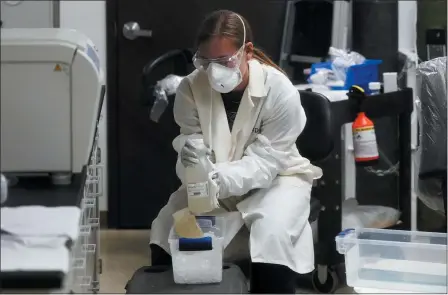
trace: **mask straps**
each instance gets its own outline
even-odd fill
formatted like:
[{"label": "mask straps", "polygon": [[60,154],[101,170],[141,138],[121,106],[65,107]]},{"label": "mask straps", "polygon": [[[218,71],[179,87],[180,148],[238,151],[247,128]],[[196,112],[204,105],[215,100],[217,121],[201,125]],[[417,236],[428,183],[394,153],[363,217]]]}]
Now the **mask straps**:
[{"label": "mask straps", "polygon": [[212,133],[213,126],[212,122],[213,118],[213,101],[214,99],[213,94],[213,90],[211,86],[210,87],[210,95],[211,99],[210,106],[210,118],[209,128],[210,126],[209,133],[209,147],[213,154],[213,137],[212,139],[213,131]]},{"label": "mask straps", "polygon": [[246,41],[246,31],[245,24],[243,20],[240,15],[236,13],[236,16],[241,20],[243,27],[243,45],[242,45],[244,48]]},{"label": "mask straps", "polygon": [[[246,31],[245,24],[243,20],[240,16],[240,15],[236,13],[236,15],[240,20],[243,26],[243,43],[242,47],[244,48],[246,43]],[[214,101],[213,93],[214,95],[212,87],[210,87],[211,106],[210,109],[210,122],[212,122],[213,116],[213,99]],[[213,136],[212,128],[213,127],[210,127],[209,132],[209,147],[213,152],[213,141],[212,134]]]}]

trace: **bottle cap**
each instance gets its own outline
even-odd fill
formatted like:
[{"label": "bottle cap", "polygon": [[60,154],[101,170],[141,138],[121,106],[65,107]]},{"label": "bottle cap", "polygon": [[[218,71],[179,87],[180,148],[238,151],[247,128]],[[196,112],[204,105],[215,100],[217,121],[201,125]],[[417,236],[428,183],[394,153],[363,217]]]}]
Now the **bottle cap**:
[{"label": "bottle cap", "polygon": [[368,84],[370,90],[381,90],[381,83],[379,82],[370,82],[369,85]]}]

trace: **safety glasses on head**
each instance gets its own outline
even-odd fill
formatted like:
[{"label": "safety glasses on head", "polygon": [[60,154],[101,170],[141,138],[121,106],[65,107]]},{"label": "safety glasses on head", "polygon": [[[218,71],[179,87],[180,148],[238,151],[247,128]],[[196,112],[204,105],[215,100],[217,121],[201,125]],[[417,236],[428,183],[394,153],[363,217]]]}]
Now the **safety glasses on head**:
[{"label": "safety glasses on head", "polygon": [[215,59],[208,59],[200,57],[199,52],[196,52],[194,56],[193,57],[193,63],[196,68],[197,69],[206,71],[211,63],[214,63],[219,64],[228,68],[237,68],[241,65],[242,56],[244,52],[245,45],[244,43],[241,47],[234,55]]}]

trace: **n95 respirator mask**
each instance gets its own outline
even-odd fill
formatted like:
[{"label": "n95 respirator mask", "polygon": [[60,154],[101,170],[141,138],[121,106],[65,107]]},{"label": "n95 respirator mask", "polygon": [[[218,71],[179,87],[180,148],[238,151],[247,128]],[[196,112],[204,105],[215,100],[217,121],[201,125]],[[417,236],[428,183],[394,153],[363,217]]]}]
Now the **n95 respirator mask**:
[{"label": "n95 respirator mask", "polygon": [[211,63],[207,69],[207,73],[209,82],[212,88],[218,92],[223,93],[228,93],[235,89],[242,81],[242,74],[239,67],[231,68],[222,65],[217,63]]}]

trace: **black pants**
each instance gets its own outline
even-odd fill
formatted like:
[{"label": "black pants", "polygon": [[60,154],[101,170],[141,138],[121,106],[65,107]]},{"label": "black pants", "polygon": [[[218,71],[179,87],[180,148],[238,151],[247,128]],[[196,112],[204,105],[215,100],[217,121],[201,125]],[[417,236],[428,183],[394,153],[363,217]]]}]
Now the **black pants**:
[{"label": "black pants", "polygon": [[[295,283],[297,276],[297,274],[287,267],[282,265],[262,263],[251,263],[250,278],[250,292],[257,294],[295,294]],[[154,266],[159,265],[171,265],[172,263],[171,256],[158,246],[156,245],[150,245],[152,265]]]}]

